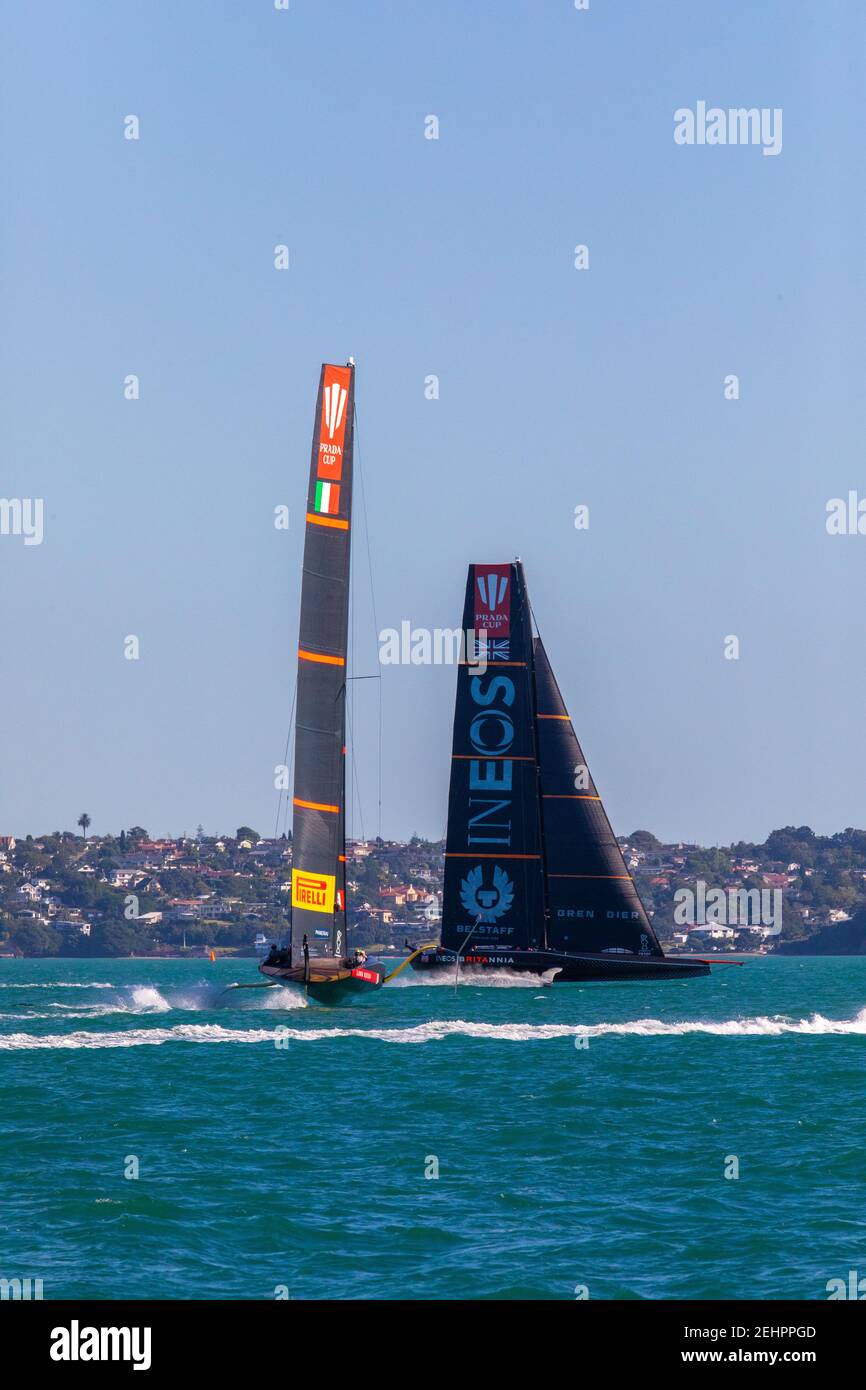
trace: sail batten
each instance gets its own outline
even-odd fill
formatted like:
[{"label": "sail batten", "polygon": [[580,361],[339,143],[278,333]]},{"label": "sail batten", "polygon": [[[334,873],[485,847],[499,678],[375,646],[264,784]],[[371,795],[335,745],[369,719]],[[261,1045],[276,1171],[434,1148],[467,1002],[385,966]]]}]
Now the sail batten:
[{"label": "sail batten", "polygon": [[295,772],[293,802],[292,957],[300,961],[305,937],[311,957],[340,957],[346,952],[345,855],[345,742],[354,407],[354,367],[326,364],[322,367],[317,400],[308,486],[298,648],[298,688],[295,727]]}]

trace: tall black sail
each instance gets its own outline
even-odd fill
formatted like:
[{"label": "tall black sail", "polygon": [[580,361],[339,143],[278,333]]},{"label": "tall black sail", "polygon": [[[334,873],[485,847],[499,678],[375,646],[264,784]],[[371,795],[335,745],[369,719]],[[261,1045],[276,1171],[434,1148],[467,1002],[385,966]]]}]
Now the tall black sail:
[{"label": "tall black sail", "polygon": [[353,438],[354,366],[322,366],[316,408],[307,504],[298,657],[293,814],[292,929],[293,961],[299,965],[305,936],[311,957],[340,957],[346,952],[345,867],[345,720],[348,629]]},{"label": "tall black sail", "polygon": [[442,922],[442,946],[455,951],[466,943],[466,954],[489,948],[523,949],[544,944],[544,900],[533,691],[531,675],[532,643],[529,612],[522,564],[470,564],[463,617],[463,634],[486,634],[484,641],[470,635],[458,672],[448,816]]},{"label": "tall black sail", "polygon": [[575,952],[622,950],[643,955],[664,955],[627,867],[583,755],[541,639],[534,638],[534,668],[538,748],[547,881],[548,945],[553,949]]}]

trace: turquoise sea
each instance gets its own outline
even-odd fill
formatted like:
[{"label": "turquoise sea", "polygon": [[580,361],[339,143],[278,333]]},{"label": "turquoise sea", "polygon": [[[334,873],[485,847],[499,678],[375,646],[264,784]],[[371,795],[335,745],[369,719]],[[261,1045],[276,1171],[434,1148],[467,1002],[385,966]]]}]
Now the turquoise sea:
[{"label": "turquoise sea", "polygon": [[330,1008],[305,1003],[285,990],[220,992],[231,981],[257,979],[255,961],[0,961],[0,1277],[43,1278],[45,1298],[269,1299],[283,1289],[293,1298],[383,1299],[572,1298],[580,1285],[594,1298],[825,1298],[828,1279],[866,1271],[866,1086],[866,959],[791,959],[719,967],[709,979],[659,984],[557,986],[396,982],[361,1005]]}]

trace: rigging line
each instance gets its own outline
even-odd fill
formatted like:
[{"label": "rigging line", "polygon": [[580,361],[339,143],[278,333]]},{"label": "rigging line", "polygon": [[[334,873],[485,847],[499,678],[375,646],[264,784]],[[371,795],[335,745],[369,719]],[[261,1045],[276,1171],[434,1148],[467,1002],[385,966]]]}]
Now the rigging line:
[{"label": "rigging line", "polygon": [[532,747],[535,759],[535,811],[541,854],[542,923],[542,944],[548,947],[551,921],[547,849],[544,815],[543,784],[540,754],[535,652],[535,645],[532,632],[532,625],[534,621],[540,642],[541,637],[527,588],[524,581],[523,592],[530,616],[530,627],[528,636],[527,663],[528,689],[531,718]]},{"label": "rigging line", "polygon": [[[292,731],[289,754],[289,778],[290,786],[294,789],[294,783],[296,767],[295,760],[297,753],[297,722]],[[292,820],[292,835],[294,827],[293,823],[292,798],[288,793],[285,800],[284,823],[284,831],[288,832],[290,812]],[[295,702],[295,711],[297,717],[297,702]]]},{"label": "rigging line", "polygon": [[[356,579],[356,566],[351,563],[351,552],[349,558],[349,575],[350,623],[347,671],[353,668],[355,656]],[[357,767],[354,734],[350,740],[350,759],[351,771],[350,775],[348,828],[349,838],[354,839],[355,819],[355,808],[354,789],[357,783]],[[347,715],[350,728],[354,727],[355,699],[354,684],[350,692],[345,692],[344,680],[344,708]],[[345,854],[346,827],[344,825],[344,836],[343,853]],[[345,801],[345,762],[344,764],[344,803]]]},{"label": "rigging line", "polygon": [[[378,640],[379,628],[377,615],[366,498],[365,475],[362,465],[357,406],[354,406],[354,427],[363,516],[363,526],[367,555],[370,584],[371,606],[374,625],[374,641],[378,655]],[[378,769],[377,792],[377,838],[381,839],[382,799],[382,763],[383,717],[382,687],[381,682],[378,688]]]},{"label": "rigging line", "polygon": [[[297,681],[295,681],[291,705],[290,715],[284,754],[283,765],[288,769],[289,750],[293,729],[293,723],[294,709],[297,690]],[[275,824],[275,839],[279,838],[279,822],[282,806],[283,792],[284,788],[280,788],[278,800],[277,814]],[[285,788],[287,797],[288,802],[288,790]]]},{"label": "rigging line", "polygon": [[459,981],[459,969],[460,955],[481,921],[481,916],[479,913],[472,927],[457,952],[455,962],[455,978],[454,985],[456,994]]},{"label": "rigging line", "polygon": [[[530,598],[527,591],[526,596],[532,622],[535,626],[537,636],[538,636],[541,641],[542,636],[536,615]],[[532,636],[531,629],[530,630],[530,641]]]},{"label": "rigging line", "polygon": [[[354,789],[357,797],[358,811],[358,817],[360,822],[361,834],[361,840],[367,840],[364,829],[363,810],[357,772],[357,765],[353,757],[352,766]],[[353,723],[350,710],[347,707],[350,740],[354,749],[354,740]]]},{"label": "rigging line", "polygon": [[[296,748],[296,730],[294,718],[290,718],[290,735],[288,743],[288,756],[286,760],[288,771],[287,781],[292,788],[294,781],[294,760]],[[287,789],[284,806],[283,823],[283,833],[287,834],[288,830],[289,812],[292,802],[292,797]],[[292,705],[292,712],[296,712],[297,682],[297,675],[293,690]]]}]

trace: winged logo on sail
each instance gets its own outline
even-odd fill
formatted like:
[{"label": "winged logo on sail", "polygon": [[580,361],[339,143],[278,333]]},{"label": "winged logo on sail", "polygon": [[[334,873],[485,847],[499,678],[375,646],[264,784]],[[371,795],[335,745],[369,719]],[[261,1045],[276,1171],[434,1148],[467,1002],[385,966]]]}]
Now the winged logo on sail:
[{"label": "winged logo on sail", "polygon": [[478,865],[470,871],[461,882],[460,901],[465,911],[478,917],[481,922],[493,922],[506,913],[512,905],[514,898],[514,886],[506,872],[498,865],[494,867],[492,885],[484,886],[482,865]]}]

